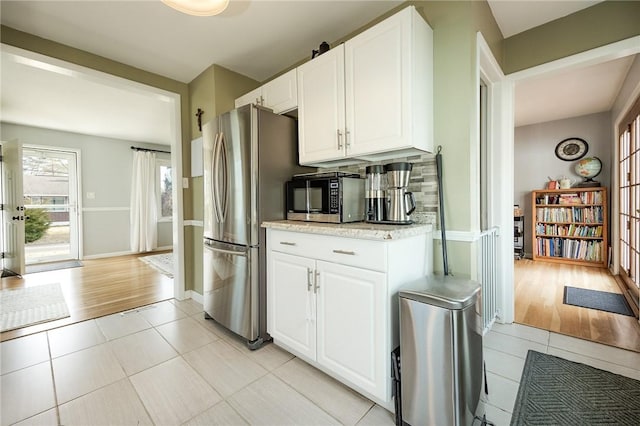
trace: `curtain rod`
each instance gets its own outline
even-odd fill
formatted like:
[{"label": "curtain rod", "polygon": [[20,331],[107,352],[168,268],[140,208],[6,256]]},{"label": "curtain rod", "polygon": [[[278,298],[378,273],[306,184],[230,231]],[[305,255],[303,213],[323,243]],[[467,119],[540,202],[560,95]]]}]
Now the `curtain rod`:
[{"label": "curtain rod", "polygon": [[132,146],[131,147],[132,150],[141,151],[155,152],[171,154],[171,152],[167,151],[166,151],[151,149],[144,148]]}]

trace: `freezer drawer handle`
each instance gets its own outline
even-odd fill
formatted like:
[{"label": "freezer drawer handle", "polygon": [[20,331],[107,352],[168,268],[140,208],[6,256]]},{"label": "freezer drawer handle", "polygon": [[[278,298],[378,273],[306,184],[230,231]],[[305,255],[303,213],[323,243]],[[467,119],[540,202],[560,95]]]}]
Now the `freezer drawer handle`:
[{"label": "freezer drawer handle", "polygon": [[210,249],[219,253],[232,255],[241,256],[245,256],[246,254],[242,252],[239,251],[227,250],[219,248],[213,248],[211,245],[207,244],[205,246]]},{"label": "freezer drawer handle", "polygon": [[353,255],[357,254],[353,251],[341,250],[333,250],[333,252],[337,254]]},{"label": "freezer drawer handle", "polygon": [[292,246],[296,246],[296,243],[292,242],[282,241],[279,243],[282,245]]}]

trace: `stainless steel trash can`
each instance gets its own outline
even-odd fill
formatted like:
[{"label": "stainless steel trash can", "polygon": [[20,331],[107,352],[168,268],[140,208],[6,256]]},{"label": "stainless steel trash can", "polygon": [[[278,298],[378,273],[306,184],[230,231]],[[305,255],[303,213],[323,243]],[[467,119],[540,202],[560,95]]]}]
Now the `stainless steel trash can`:
[{"label": "stainless steel trash can", "polygon": [[471,425],[478,404],[482,386],[483,369],[480,285],[476,282],[448,276],[427,276],[407,285],[407,289],[399,292],[400,318],[400,348],[402,421],[412,426],[427,425]]}]

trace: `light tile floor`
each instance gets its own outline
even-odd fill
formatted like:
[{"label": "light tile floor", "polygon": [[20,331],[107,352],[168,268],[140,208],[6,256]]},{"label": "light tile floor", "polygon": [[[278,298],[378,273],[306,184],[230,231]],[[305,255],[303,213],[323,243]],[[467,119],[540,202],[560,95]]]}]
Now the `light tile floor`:
[{"label": "light tile floor", "polygon": [[[195,302],[172,300],[122,314],[118,314],[0,343],[1,369],[1,425],[226,425],[313,425],[394,425],[394,419],[391,413],[274,345],[269,343],[257,351],[251,351],[231,334],[211,321],[204,320],[201,306]],[[509,425],[527,350],[534,349],[640,380],[640,354],[524,326],[496,324],[484,340],[489,392],[482,396],[478,412],[497,425]]]}]

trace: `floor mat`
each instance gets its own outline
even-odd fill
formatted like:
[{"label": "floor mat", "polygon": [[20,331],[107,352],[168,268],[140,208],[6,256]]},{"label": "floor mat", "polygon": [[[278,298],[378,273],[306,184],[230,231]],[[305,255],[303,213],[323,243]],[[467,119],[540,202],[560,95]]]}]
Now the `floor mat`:
[{"label": "floor mat", "polygon": [[49,284],[22,288],[12,290],[8,289],[0,291],[0,305],[2,309],[0,316],[0,331],[6,331],[67,317],[69,316],[69,311],[59,283]]},{"label": "floor mat", "polygon": [[138,259],[143,262],[147,264],[170,278],[173,278],[173,253],[164,253],[160,254],[152,255],[140,257]]},{"label": "floor mat", "polygon": [[564,286],[564,291],[563,304],[571,305],[614,313],[630,316],[634,315],[627,303],[625,298],[622,294],[599,291],[568,286]]},{"label": "floor mat", "polygon": [[553,356],[529,350],[522,375],[510,425],[633,425],[637,425],[640,418],[640,381]]},{"label": "floor mat", "polygon": [[79,267],[83,266],[83,262],[76,260],[70,260],[72,261],[67,261],[46,263],[29,265],[25,266],[25,274],[43,272],[64,269]]}]

